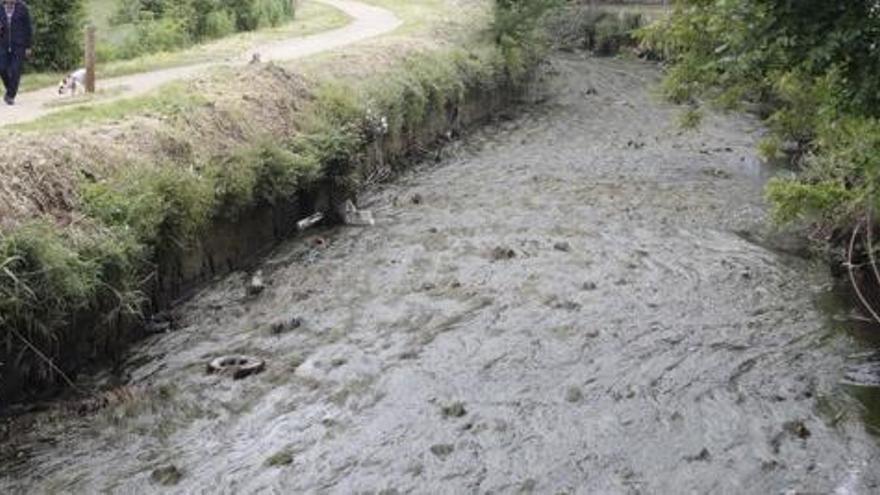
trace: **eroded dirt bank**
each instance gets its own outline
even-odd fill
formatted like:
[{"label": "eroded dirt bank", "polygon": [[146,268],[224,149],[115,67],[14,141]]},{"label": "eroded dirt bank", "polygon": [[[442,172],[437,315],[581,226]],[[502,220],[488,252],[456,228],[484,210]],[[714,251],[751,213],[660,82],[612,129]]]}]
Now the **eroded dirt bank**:
[{"label": "eroded dirt bank", "polygon": [[[377,215],[376,228],[343,228],[313,233],[327,240],[326,248],[304,239],[285,244],[261,267],[270,286],[258,300],[244,300],[245,275],[230,277],[203,292],[179,310],[182,329],[150,340],[133,351],[124,369],[131,391],[95,415],[43,421],[2,465],[1,492],[150,492],[163,483],[180,492],[392,492],[683,493],[876,492],[878,443],[868,431],[870,412],[840,382],[855,344],[820,302],[832,288],[823,268],[760,242],[765,218],[762,187],[768,173],[753,158],[757,124],[737,117],[711,117],[700,132],[681,134],[674,125],[677,109],[657,104],[648,91],[658,72],[638,62],[570,58],[553,61],[558,74],[546,105],[467,140],[439,164],[428,164],[361,201]],[[239,381],[203,373],[208,358],[241,351],[267,359],[267,372]]]}]

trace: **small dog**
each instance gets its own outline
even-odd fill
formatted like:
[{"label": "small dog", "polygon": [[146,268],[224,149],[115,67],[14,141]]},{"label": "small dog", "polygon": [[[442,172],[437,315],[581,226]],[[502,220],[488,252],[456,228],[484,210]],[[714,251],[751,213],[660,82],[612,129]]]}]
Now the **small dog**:
[{"label": "small dog", "polygon": [[71,73],[64,78],[59,85],[58,91],[59,95],[63,95],[69,92],[71,96],[75,96],[80,88],[85,88],[86,69],[82,68]]}]

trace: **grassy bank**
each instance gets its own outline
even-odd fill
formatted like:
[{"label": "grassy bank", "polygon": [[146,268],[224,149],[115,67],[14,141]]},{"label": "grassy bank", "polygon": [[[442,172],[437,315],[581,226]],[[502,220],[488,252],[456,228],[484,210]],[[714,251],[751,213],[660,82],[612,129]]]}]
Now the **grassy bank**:
[{"label": "grassy bank", "polygon": [[[416,22],[416,27],[388,39],[310,61],[302,74],[274,65],[253,67],[237,81],[262,97],[242,107],[242,90],[230,90],[224,77],[200,83],[227,90],[207,93],[192,85],[178,86],[149,105],[159,115],[147,118],[153,128],[140,130],[147,138],[125,135],[127,160],[92,163],[68,156],[67,165],[81,168],[65,205],[52,211],[19,220],[0,234],[0,378],[37,389],[59,381],[59,368],[74,372],[79,361],[68,357],[70,353],[100,356],[155,307],[149,305],[157,261],[175,256],[202,237],[217,222],[235,221],[256,206],[270,205],[308,191],[317,183],[329,183],[342,196],[364,187],[358,167],[371,145],[381,139],[405,142],[435,113],[459,104],[470,89],[491,90],[525,83],[540,54],[530,32],[513,33],[508,26],[497,26],[445,19],[427,20],[439,12],[451,13],[457,5],[431,0],[418,9],[409,1],[400,12]],[[129,114],[143,111],[144,107],[108,105],[104,116]],[[438,41],[424,36],[446,28],[446,37]],[[203,131],[187,141],[184,127]],[[193,95],[222,94],[228,99],[204,99]],[[266,100],[273,97],[273,107],[257,115]],[[381,0],[387,6],[405,5],[395,0]],[[398,43],[404,38],[411,42],[404,48]],[[388,54],[388,43],[399,48]],[[107,133],[104,127],[96,125],[96,132]]]}]

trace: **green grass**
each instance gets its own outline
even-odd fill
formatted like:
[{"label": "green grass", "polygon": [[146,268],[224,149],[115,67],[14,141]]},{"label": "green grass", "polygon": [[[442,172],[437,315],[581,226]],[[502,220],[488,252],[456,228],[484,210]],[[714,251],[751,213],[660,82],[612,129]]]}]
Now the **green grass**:
[{"label": "green grass", "polygon": [[38,132],[58,130],[88,123],[112,121],[122,119],[133,114],[140,114],[144,115],[155,113],[166,115],[181,114],[208,103],[207,99],[191,92],[183,82],[173,82],[161,87],[159,91],[150,95],[118,100],[111,102],[80,105],[55,112],[35,120],[10,126],[8,128],[25,132],[31,131]]},{"label": "green grass", "polygon": [[[302,4],[296,14],[296,19],[282,26],[251,32],[240,33],[218,40],[194,46],[180,51],[151,54],[128,60],[122,60],[98,64],[97,72],[98,78],[110,78],[225,59],[243,54],[249,49],[262,44],[294,37],[306,36],[320,32],[345,26],[351,20],[346,14],[332,7],[314,2],[307,2]],[[54,86],[64,77],[64,73],[34,73],[23,76],[21,91],[29,91]],[[92,0],[101,3],[110,3],[114,0]]]}]

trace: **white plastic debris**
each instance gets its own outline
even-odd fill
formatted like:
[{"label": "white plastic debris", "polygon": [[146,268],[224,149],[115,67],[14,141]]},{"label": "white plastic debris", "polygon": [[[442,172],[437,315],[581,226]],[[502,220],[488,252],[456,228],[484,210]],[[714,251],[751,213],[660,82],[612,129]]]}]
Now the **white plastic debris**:
[{"label": "white plastic debris", "polygon": [[375,221],[371,211],[367,210],[358,210],[357,208],[351,200],[347,200],[344,205],[343,214],[343,219],[346,225],[353,226],[375,226]]},{"label": "white plastic debris", "polygon": [[246,292],[247,292],[247,295],[252,297],[257,296],[262,293],[265,289],[265,284],[262,278],[262,271],[258,270],[252,277],[248,284]]},{"label": "white plastic debris", "polygon": [[324,219],[324,213],[318,212],[310,216],[297,222],[297,228],[299,231],[303,231],[315,225],[320,222]]}]

